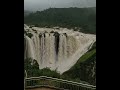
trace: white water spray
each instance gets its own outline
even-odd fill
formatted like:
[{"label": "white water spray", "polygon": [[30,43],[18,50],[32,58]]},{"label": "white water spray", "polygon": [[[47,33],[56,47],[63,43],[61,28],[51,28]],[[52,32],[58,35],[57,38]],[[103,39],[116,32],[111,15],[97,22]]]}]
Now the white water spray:
[{"label": "white water spray", "polygon": [[[29,35],[25,35],[25,48],[24,53],[25,59],[27,58],[31,58],[37,60],[40,69],[48,67],[52,70],[58,69],[56,70],[62,73],[68,70],[76,63],[79,58],[89,50],[92,45],[96,40],[96,36],[91,34],[86,34],[71,30],[69,30],[65,28],[56,29],[50,28],[38,28],[36,27],[30,28],[26,26],[24,26],[25,31],[32,34],[32,36],[30,39]],[[55,35],[56,33],[57,31],[57,35]]]}]

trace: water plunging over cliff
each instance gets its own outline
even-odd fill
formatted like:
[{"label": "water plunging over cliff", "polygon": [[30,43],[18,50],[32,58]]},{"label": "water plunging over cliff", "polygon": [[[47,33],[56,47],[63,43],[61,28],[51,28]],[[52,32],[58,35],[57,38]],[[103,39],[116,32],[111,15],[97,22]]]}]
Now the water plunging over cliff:
[{"label": "water plunging over cliff", "polygon": [[80,57],[90,49],[92,45],[95,41],[96,40],[96,36],[94,35],[81,33],[76,31],[65,29],[67,28],[61,28],[57,29],[53,28],[39,28],[35,27],[29,28],[28,26],[24,26],[25,33],[24,36],[24,53],[25,59],[27,58],[31,58],[37,60],[40,69],[47,67],[48,67],[52,70],[58,69],[56,70],[62,73],[70,69],[77,61]]}]

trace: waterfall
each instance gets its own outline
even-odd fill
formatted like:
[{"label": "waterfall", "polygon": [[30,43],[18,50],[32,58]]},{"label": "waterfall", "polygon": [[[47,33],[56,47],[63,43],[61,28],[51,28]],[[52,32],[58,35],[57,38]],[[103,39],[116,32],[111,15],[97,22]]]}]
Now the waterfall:
[{"label": "waterfall", "polygon": [[59,30],[50,28],[40,28],[34,27],[31,29],[30,27],[29,31],[27,26],[27,30],[25,27],[26,32],[28,33],[28,32],[32,34],[32,38],[31,36],[30,38],[28,34],[25,34],[24,44],[24,53],[25,59],[27,58],[31,58],[37,60],[40,69],[48,67],[52,70],[58,69],[56,70],[62,73],[70,69],[77,61],[82,55],[86,53],[91,46],[96,40],[96,36],[91,34],[86,34],[79,32],[71,30],[60,28]]},{"label": "waterfall", "polygon": [[27,35],[25,38],[25,54],[24,52],[25,56],[24,54],[25,58],[31,58],[35,59],[35,51],[33,46],[34,46],[33,42]]}]

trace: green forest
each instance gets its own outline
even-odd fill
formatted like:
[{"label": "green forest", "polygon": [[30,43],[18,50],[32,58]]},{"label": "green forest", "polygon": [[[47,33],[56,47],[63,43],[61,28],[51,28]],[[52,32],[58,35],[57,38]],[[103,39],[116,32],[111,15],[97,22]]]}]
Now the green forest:
[{"label": "green forest", "polygon": [[[57,26],[70,29],[78,30],[85,33],[90,33],[95,34],[96,32],[96,8],[94,7],[90,7],[92,8],[50,8],[43,11],[37,11],[33,13],[28,14],[30,15],[25,15],[24,18],[24,23],[30,25],[34,25],[40,27],[55,27]],[[26,11],[25,14],[27,13]]]}]

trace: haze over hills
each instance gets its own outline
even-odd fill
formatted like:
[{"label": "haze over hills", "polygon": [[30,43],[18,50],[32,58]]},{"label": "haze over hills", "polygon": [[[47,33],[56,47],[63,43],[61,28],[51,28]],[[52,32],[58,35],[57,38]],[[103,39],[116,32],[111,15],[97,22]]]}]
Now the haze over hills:
[{"label": "haze over hills", "polygon": [[80,29],[81,27],[80,31],[86,33],[94,33],[95,35],[96,31],[96,9],[95,7],[92,7],[88,8],[50,8],[43,11],[38,11],[34,13],[32,13],[29,15],[24,17],[24,20],[25,24],[29,24],[36,25],[40,27],[47,27],[45,26],[51,27],[58,26],[66,28],[74,28],[74,30],[76,26],[77,28],[78,26],[77,31],[79,27]]},{"label": "haze over hills", "polygon": [[24,5],[25,9],[24,7],[25,10],[36,11],[38,10],[41,11],[48,8],[63,8],[76,7],[80,8],[87,7],[96,7],[96,0],[24,0]]},{"label": "haze over hills", "polygon": [[33,12],[26,10],[24,10],[24,16],[28,15]]}]

